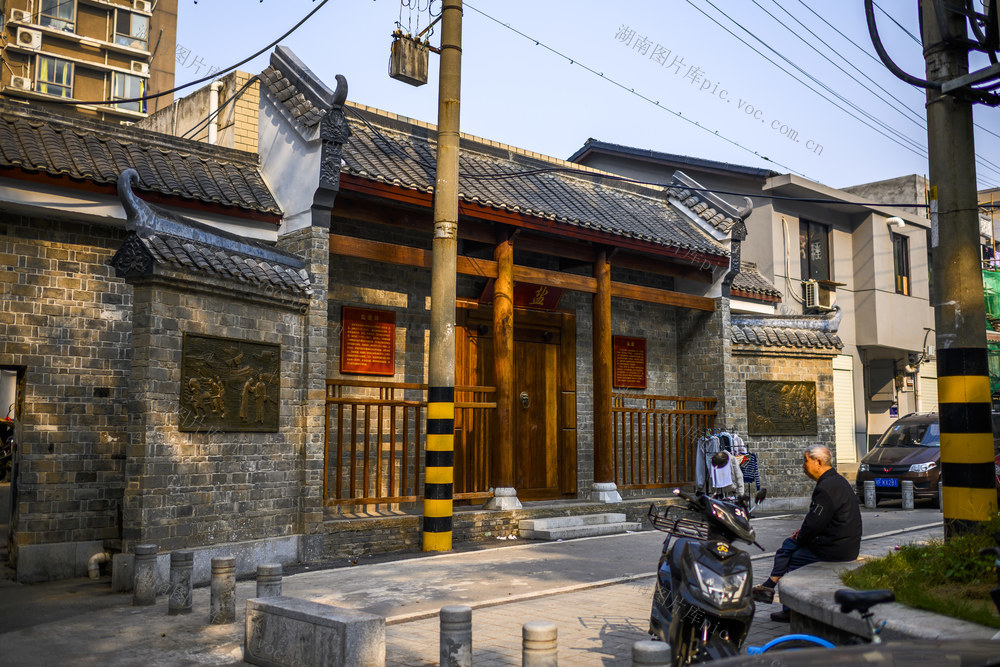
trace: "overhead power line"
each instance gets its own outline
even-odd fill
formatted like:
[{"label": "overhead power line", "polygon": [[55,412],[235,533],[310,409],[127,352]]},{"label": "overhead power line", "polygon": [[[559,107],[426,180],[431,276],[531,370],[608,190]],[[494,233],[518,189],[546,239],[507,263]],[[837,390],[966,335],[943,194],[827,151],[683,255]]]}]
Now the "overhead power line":
[{"label": "overhead power line", "polygon": [[207,82],[238,68],[248,62],[268,51],[294,32],[322,8],[330,0],[321,0],[319,4],[303,18],[283,34],[266,46],[249,56],[230,66],[208,75],[185,84],[158,93],[132,98],[126,98],[111,100],[83,101],[72,99],[59,99],[45,100],[50,104],[63,104],[82,105],[105,106],[131,102],[139,102],[164,96],[203,83]]},{"label": "overhead power line", "polygon": [[742,150],[792,173],[806,177],[803,173],[797,171],[786,165],[780,163],[722,134],[717,130],[713,130],[686,116],[679,112],[662,105],[659,101],[637,92],[632,88],[584,64],[577,59],[569,56],[553,48],[488,14],[466,2],[464,6],[541,47],[555,55],[565,60],[571,65],[575,65],[637,97],[647,102],[708,133],[713,135]]}]

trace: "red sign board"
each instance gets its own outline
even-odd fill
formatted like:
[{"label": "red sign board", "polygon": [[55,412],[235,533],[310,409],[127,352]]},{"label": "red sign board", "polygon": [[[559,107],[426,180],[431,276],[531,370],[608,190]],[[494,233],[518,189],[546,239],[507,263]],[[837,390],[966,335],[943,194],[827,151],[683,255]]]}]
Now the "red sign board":
[{"label": "red sign board", "polygon": [[340,369],[341,373],[376,375],[394,375],[395,312],[342,306],[342,323]]},{"label": "red sign board", "polygon": [[[513,297],[514,307],[521,308],[552,311],[556,309],[563,293],[563,288],[551,287],[527,283],[515,283]],[[494,295],[494,280],[490,279],[485,287],[479,299],[480,304],[492,303]]]},{"label": "red sign board", "polygon": [[645,389],[647,385],[646,376],[646,339],[621,336],[612,336],[613,364],[613,386],[617,388],[630,388]]}]

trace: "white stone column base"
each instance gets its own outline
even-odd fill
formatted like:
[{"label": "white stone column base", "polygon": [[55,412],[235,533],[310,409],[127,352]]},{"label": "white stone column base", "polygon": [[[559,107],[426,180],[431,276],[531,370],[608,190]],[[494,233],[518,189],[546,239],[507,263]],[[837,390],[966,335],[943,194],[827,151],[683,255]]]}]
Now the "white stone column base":
[{"label": "white stone column base", "polygon": [[522,505],[517,497],[516,489],[509,487],[500,487],[493,490],[494,496],[484,504],[483,509],[492,510],[513,510],[522,509]]},{"label": "white stone column base", "polygon": [[622,498],[617,489],[616,484],[612,482],[600,483],[592,483],[591,500],[604,503],[618,503],[622,502]]}]

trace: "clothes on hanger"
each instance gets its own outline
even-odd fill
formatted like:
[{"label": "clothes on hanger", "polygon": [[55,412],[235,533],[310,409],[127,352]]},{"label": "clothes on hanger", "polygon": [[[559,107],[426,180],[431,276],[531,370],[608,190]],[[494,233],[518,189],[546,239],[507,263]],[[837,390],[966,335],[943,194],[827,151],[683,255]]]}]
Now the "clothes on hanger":
[{"label": "clothes on hanger", "polygon": [[700,438],[699,438],[696,445],[695,470],[695,481],[697,490],[708,491],[710,461],[713,455],[720,450],[720,442],[718,437],[710,433]]},{"label": "clothes on hanger", "polygon": [[732,433],[733,447],[732,452],[739,455],[745,455],[749,453],[746,445],[744,441],[735,430]]},{"label": "clothes on hanger", "polygon": [[714,495],[731,495],[742,496],[745,492],[745,486],[743,476],[736,462],[736,456],[723,449],[712,456],[711,460],[708,492]]},{"label": "clothes on hanger", "polygon": [[742,473],[742,477],[745,483],[755,483],[757,491],[761,490],[761,481],[758,460],[756,453],[748,453],[741,462],[740,466]]}]

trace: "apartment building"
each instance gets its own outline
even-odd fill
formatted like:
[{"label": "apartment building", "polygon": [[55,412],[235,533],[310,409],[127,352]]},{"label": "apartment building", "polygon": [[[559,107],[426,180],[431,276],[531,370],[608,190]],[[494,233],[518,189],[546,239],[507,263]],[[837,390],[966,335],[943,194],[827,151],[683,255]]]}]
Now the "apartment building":
[{"label": "apartment building", "polygon": [[65,111],[73,110],[89,117],[111,121],[132,122],[172,103],[172,95],[149,98],[154,93],[171,89],[174,81],[176,42],[177,0],[12,0],[4,4],[1,88],[4,97]]}]

